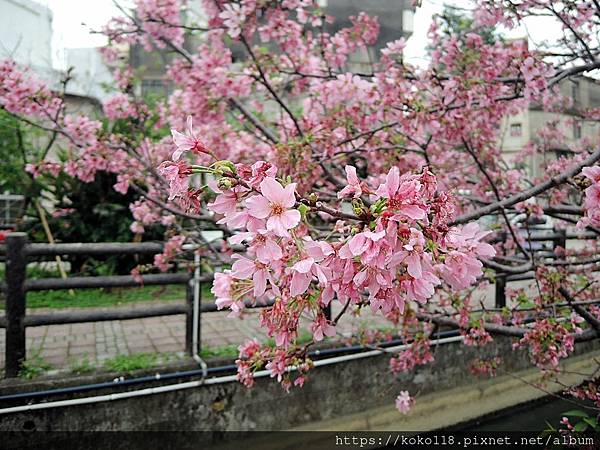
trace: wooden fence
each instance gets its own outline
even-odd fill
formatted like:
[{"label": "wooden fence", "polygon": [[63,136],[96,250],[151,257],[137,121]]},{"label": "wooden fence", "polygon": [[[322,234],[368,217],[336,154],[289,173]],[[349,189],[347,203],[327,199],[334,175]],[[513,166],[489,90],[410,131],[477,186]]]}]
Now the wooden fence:
[{"label": "wooden fence", "polygon": [[[143,286],[160,285],[186,285],[186,304],[163,305],[141,308],[117,308],[105,311],[89,311],[43,314],[26,314],[26,292],[47,290],[128,287],[140,287],[140,282],[131,275],[57,278],[27,279],[26,270],[30,258],[54,256],[68,257],[74,255],[99,256],[133,254],[157,254],[163,252],[163,244],[151,242],[137,243],[96,243],[44,244],[28,243],[26,233],[11,233],[6,238],[5,246],[0,247],[0,252],[5,258],[6,267],[4,283],[0,284],[0,290],[4,292],[6,298],[5,315],[0,318],[0,328],[5,328],[6,337],[5,360],[5,378],[17,377],[26,356],[26,327],[49,325],[104,321],[134,319],[149,317],[186,314],[186,326],[185,351],[191,355],[196,354],[200,351],[201,335],[201,313],[217,311],[215,302],[201,302],[200,294],[203,283],[212,282],[213,274],[200,275],[198,270],[187,273],[172,273],[141,275]],[[261,307],[268,306],[272,303],[254,305],[247,301],[246,307]]]}]

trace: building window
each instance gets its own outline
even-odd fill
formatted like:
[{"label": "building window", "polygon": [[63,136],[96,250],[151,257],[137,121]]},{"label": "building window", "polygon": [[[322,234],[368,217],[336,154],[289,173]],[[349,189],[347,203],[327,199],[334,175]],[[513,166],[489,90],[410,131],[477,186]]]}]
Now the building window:
[{"label": "building window", "polygon": [[522,136],[522,127],[521,123],[512,123],[514,124],[510,124],[510,136],[513,137],[518,137]]},{"label": "building window", "polygon": [[582,135],[582,131],[581,122],[577,121],[574,121],[573,124],[573,137],[576,139],[580,139]]},{"label": "building window", "polygon": [[573,102],[573,105],[577,106],[580,102],[580,97],[579,93],[580,89],[579,82],[573,81],[572,83],[571,90],[571,94]]}]

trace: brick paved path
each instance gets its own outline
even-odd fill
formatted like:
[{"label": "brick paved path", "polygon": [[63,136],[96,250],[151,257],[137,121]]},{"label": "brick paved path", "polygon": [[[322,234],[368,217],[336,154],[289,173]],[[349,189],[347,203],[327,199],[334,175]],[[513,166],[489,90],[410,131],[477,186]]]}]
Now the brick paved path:
[{"label": "brick paved path", "polygon": [[[118,355],[128,355],[138,353],[160,353],[184,357],[185,344],[185,315],[177,315],[130,320],[32,327],[27,327],[27,359],[38,356],[54,368],[68,370],[76,363],[86,359],[92,366],[101,367],[105,361]],[[228,345],[238,345],[249,338],[266,339],[264,331],[259,328],[258,314],[260,310],[248,310],[243,320],[228,317],[228,312],[203,313],[201,317],[202,348],[216,348]],[[364,308],[360,317],[344,316],[337,327],[339,333],[347,337],[356,332],[360,326],[378,327],[383,328],[391,325],[379,315],[372,315],[369,308]],[[494,301],[493,285],[476,293],[477,302],[482,301],[488,306],[492,306]],[[5,331],[0,329],[0,368],[4,367]],[[28,314],[52,314],[57,309],[36,309],[27,311]],[[511,287],[527,287],[531,290],[530,282],[512,283]],[[148,306],[148,302],[140,302],[126,307],[144,308]],[[333,303],[333,317],[342,309],[338,302]],[[63,314],[76,309],[60,309]],[[104,311],[115,307],[97,308]]]},{"label": "brick paved path", "polygon": [[[128,355],[136,353],[166,353],[183,355],[185,344],[185,315],[175,315],[140,319],[76,324],[30,327],[26,328],[27,346],[27,358],[40,357],[55,369],[68,369],[77,363],[86,360],[95,367],[101,367],[105,361],[118,355]],[[228,312],[219,312],[203,313],[201,317],[202,341],[203,348],[215,348],[233,344],[238,345],[248,338],[264,339],[268,338],[258,325],[258,310],[249,310],[243,320],[227,317]],[[380,317],[365,313],[363,318],[344,317],[338,328],[341,333],[347,336],[357,329],[360,323],[369,323],[385,326],[389,324]],[[0,367],[4,367],[5,331],[0,329]],[[28,314],[52,314],[57,309],[36,309],[27,311]],[[144,308],[148,303],[138,303],[134,307]],[[61,313],[72,312],[76,309],[60,309]],[[334,315],[340,306],[334,305]],[[106,310],[111,308],[98,308],[98,310]]]}]

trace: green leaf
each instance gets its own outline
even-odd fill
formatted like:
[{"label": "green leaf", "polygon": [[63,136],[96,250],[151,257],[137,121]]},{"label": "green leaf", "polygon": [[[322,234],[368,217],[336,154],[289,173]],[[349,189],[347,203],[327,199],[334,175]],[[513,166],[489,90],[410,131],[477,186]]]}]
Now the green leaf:
[{"label": "green leaf", "polygon": [[583,419],[583,421],[590,425],[593,429],[597,429],[598,425],[599,425],[597,421],[593,418],[589,417],[587,417]]},{"label": "green leaf", "polygon": [[526,301],[528,302],[521,303],[520,306],[524,309],[534,309],[536,306],[536,304],[530,301]]},{"label": "green leaf", "polygon": [[583,411],[579,410],[571,410],[564,413],[562,414],[565,416],[580,417],[584,418],[588,418],[589,416],[588,414]]}]

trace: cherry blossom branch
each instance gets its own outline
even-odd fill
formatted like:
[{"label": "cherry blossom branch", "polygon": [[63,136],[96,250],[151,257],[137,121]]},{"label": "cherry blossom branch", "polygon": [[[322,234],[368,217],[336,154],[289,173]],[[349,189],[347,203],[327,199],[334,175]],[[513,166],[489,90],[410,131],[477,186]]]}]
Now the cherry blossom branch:
[{"label": "cherry blossom branch", "polygon": [[292,121],[297,131],[299,136],[303,136],[304,134],[295,116],[283,100],[272,87],[267,78],[257,58],[245,37],[241,34],[240,39],[247,51],[260,75],[260,82],[267,90]]},{"label": "cherry blossom branch", "polygon": [[130,187],[139,194],[153,203],[165,210],[172,213],[185,218],[193,220],[204,221],[214,223],[215,219],[211,217],[206,215],[202,215],[190,214],[183,211],[175,208],[153,196],[143,189],[138,186],[134,183],[130,183]]},{"label": "cherry blossom branch", "polygon": [[571,168],[554,177],[531,188],[513,195],[500,201],[498,201],[469,213],[457,217],[450,225],[463,224],[493,213],[503,208],[509,207],[535,196],[555,187],[559,186],[564,183],[570,178],[580,173],[584,167],[593,165],[600,160],[600,149],[598,149],[582,162],[576,164]]},{"label": "cherry blossom branch", "polygon": [[[484,322],[482,327],[491,334],[522,338],[527,333],[528,329],[520,327],[500,325]],[[460,324],[458,320],[426,313],[417,313],[417,317],[421,320],[429,321],[441,325],[450,326],[456,328],[460,328]],[[574,334],[574,340],[577,342],[585,342],[598,338],[598,332],[595,330],[590,329],[578,334]]]},{"label": "cherry blossom branch", "polygon": [[558,290],[568,303],[585,321],[589,323],[596,332],[600,332],[600,320],[590,313],[582,306],[578,304],[575,304],[575,300],[568,291],[568,290],[561,286]]},{"label": "cherry blossom branch", "polygon": [[[472,157],[481,173],[483,174],[491,188],[497,201],[501,201],[501,195],[494,181],[478,157],[476,153],[471,147],[464,137],[460,137],[467,151]],[[527,259],[533,259],[533,254],[531,254],[524,248],[515,232],[513,227],[507,215],[504,207],[500,208],[500,212],[511,235],[515,244]]]}]

